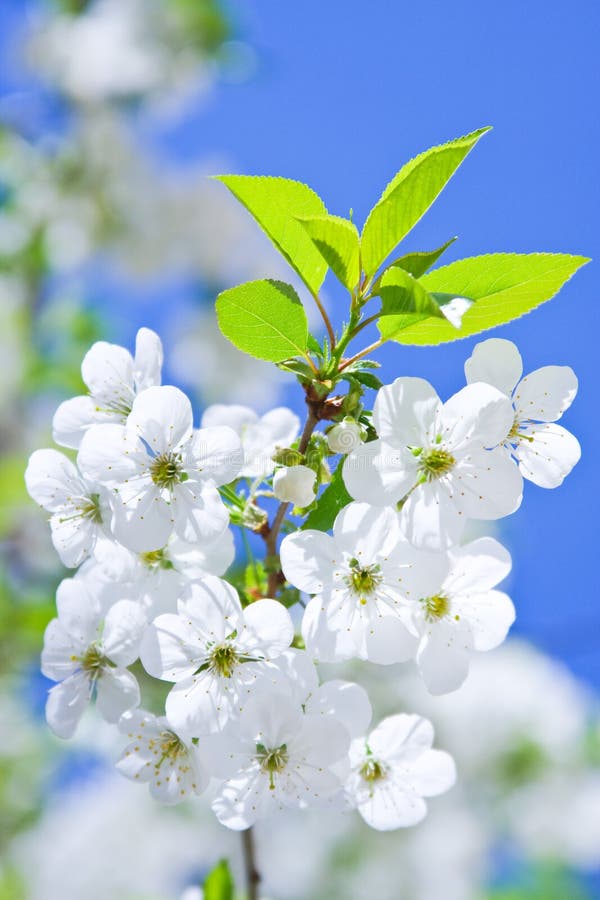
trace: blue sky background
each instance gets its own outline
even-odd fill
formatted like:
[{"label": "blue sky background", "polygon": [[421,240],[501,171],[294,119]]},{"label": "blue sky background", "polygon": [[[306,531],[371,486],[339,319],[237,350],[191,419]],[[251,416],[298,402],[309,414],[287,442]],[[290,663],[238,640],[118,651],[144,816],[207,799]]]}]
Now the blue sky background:
[{"label": "blue sky background", "polygon": [[[406,248],[431,249],[455,234],[460,237],[444,260],[494,251],[565,251],[600,258],[598,161],[600,119],[598,112],[600,6],[592,0],[490,4],[469,0],[446,2],[376,2],[305,0],[298,4],[269,0],[242,0],[230,4],[240,37],[256,48],[258,64],[247,84],[220,84],[209,99],[167,131],[146,133],[156,152],[182,165],[215,153],[231,159],[240,173],[283,175],[307,182],[323,196],[331,211],[346,216],[351,206],[360,225],[384,186],[406,160],[424,148],[491,123],[495,130],[483,139],[433,208],[407,239]],[[555,300],[520,321],[493,332],[518,343],[527,371],[546,364],[571,364],[580,378],[580,394],[563,423],[579,436],[583,459],[561,489],[547,492],[527,483],[523,509],[502,523],[502,537],[514,553],[512,592],[518,611],[516,630],[565,660],[579,674],[600,685],[600,620],[597,564],[598,284],[596,264],[581,271]],[[467,340],[433,350],[388,346],[381,355],[384,381],[405,374],[426,376],[445,398],[464,385],[463,364],[477,340]],[[122,337],[129,340],[139,325],[160,320],[158,301],[183,288],[179,285],[153,294],[154,305],[130,303]],[[25,2],[7,0],[0,5],[0,45],[11,50]],[[100,304],[113,309],[124,301],[119,287],[107,282],[95,290]],[[7,68],[0,75],[3,91],[15,86]],[[339,296],[331,285],[331,306]]]}]

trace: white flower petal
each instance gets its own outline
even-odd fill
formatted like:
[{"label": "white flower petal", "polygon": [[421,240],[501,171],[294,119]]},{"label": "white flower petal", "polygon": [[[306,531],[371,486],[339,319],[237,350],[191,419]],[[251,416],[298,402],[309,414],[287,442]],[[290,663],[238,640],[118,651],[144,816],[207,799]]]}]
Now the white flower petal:
[{"label": "white flower petal", "polygon": [[90,519],[84,518],[73,513],[69,516],[68,512],[63,515],[59,513],[52,516],[50,522],[52,542],[63,564],[69,568],[77,568],[90,554],[94,548],[99,530],[98,526]]},{"label": "white flower petal", "polygon": [[98,409],[92,398],[88,396],[77,396],[60,404],[53,418],[52,428],[54,440],[57,444],[78,450],[84,433],[91,425],[106,422],[115,422],[115,414]]},{"label": "white flower petal", "polygon": [[111,407],[119,406],[125,409],[130,408],[133,397],[133,360],[130,353],[122,347],[102,341],[94,343],[83,359],[81,370],[83,379],[98,405],[104,405]]},{"label": "white flower petal", "polygon": [[388,665],[399,662],[403,662],[413,658],[417,649],[417,639],[408,630],[404,623],[399,617],[386,615],[380,616],[371,616],[370,627],[365,628],[364,641],[364,657],[370,661],[382,665]]},{"label": "white flower petal", "polygon": [[473,638],[466,622],[446,621],[442,620],[429,626],[427,635],[423,638],[417,654],[417,664],[426,686],[430,693],[437,695],[457,690],[467,677],[469,668],[469,652],[473,647]]},{"label": "white flower petal", "polygon": [[237,695],[233,685],[210,671],[206,670],[176,683],[167,696],[165,707],[167,716],[175,729],[183,731],[196,737],[221,730],[231,718]]},{"label": "white flower petal", "polygon": [[419,485],[406,500],[400,512],[400,524],[401,530],[411,544],[417,548],[430,551],[451,546],[459,541],[466,523],[466,517],[460,513],[454,500],[455,495],[452,484],[446,478]]},{"label": "white flower petal", "polygon": [[304,717],[300,707],[289,703],[289,696],[281,692],[265,690],[257,693],[248,700],[240,716],[238,728],[241,738],[262,743],[268,747],[279,747],[284,744],[289,744],[300,732],[303,726]]},{"label": "white flower petal", "polygon": [[276,600],[262,599],[252,603],[243,611],[244,627],[236,642],[240,649],[249,655],[268,658],[276,657],[289,647],[294,637],[294,627],[289,613],[285,607]]},{"label": "white flower petal", "polygon": [[544,488],[554,488],[559,486],[581,458],[581,448],[577,439],[561,425],[551,424],[532,425],[520,428],[520,432],[527,437],[520,440],[514,451],[522,475],[537,485]]},{"label": "white flower petal", "polygon": [[515,610],[512,601],[505,593],[493,589],[484,594],[474,594],[467,597],[462,597],[455,603],[455,607],[459,614],[468,622],[473,638],[474,649],[478,651],[485,651],[493,649],[502,643],[515,619]]},{"label": "white flower petal", "polygon": [[492,338],[476,344],[471,357],[465,362],[465,374],[468,383],[483,382],[491,385],[510,397],[521,376],[523,369],[521,356],[515,344],[509,340]]},{"label": "white flower petal", "polygon": [[206,576],[199,581],[190,584],[178,604],[180,616],[191,623],[197,635],[201,635],[207,642],[218,643],[236,631],[240,632],[243,626],[242,610],[237,591],[227,582],[215,576]]},{"label": "white flower petal", "polygon": [[108,424],[90,426],[82,438],[78,455],[78,465],[82,473],[92,481],[110,485],[125,482],[137,473],[139,468],[141,445],[129,437],[124,426]]},{"label": "white flower petal", "polygon": [[135,676],[129,670],[104,666],[96,682],[97,687],[96,704],[99,711],[105,720],[112,723],[116,723],[124,712],[140,704],[140,690]]},{"label": "white flower petal", "polygon": [[466,458],[460,461],[455,470],[455,505],[468,518],[488,520],[495,520],[511,514],[521,505],[523,490],[522,476],[503,446],[492,450],[471,450]]},{"label": "white flower petal", "polygon": [[188,678],[199,668],[198,661],[204,649],[193,643],[194,633],[182,617],[172,614],[165,614],[156,618],[146,630],[140,645],[140,659],[146,671],[154,677],[171,681],[177,681]]},{"label": "white flower petal", "polygon": [[170,452],[189,441],[192,435],[193,420],[191,404],[187,396],[177,388],[172,386],[157,386],[146,389],[136,397],[127,422],[127,431],[144,440],[154,454],[159,455]]},{"label": "white flower petal", "polygon": [[425,801],[401,782],[390,779],[385,779],[374,787],[371,795],[366,797],[358,806],[358,811],[368,825],[376,830],[385,831],[415,825],[425,817],[427,810]]},{"label": "white flower petal", "polygon": [[368,729],[372,716],[372,709],[367,692],[360,685],[350,682],[335,679],[325,682],[311,695],[305,705],[306,713],[315,716],[331,715],[345,727],[352,738],[364,733]]},{"label": "white flower petal", "polygon": [[149,483],[139,482],[139,493],[125,503],[120,494],[113,499],[113,517],[111,525],[112,534],[123,546],[136,553],[149,552],[161,549],[166,545],[171,534],[175,523],[173,506],[163,498],[160,489]]},{"label": "white flower petal", "polygon": [[136,337],[136,345],[134,363],[134,376],[136,389],[138,393],[152,386],[157,386],[161,384],[161,372],[163,361],[163,352],[161,340],[157,334],[150,329],[143,327],[138,330]]},{"label": "white flower petal", "polygon": [[298,507],[307,507],[315,500],[316,482],[316,472],[307,466],[299,464],[295,466],[278,468],[273,478],[273,491],[276,498],[283,502],[288,502]]},{"label": "white flower petal", "polygon": [[311,594],[319,593],[323,590],[324,586],[332,583],[334,567],[339,564],[339,555],[334,541],[328,534],[315,530],[309,529],[305,531],[298,531],[285,537],[282,542],[280,550],[281,566],[287,580],[301,590]]},{"label": "white flower petal", "polygon": [[25,475],[25,481],[28,492],[35,502],[50,512],[55,512],[73,504],[73,500],[86,495],[87,490],[74,465],[63,453],[52,449],[41,449],[33,452],[29,459]]},{"label": "white flower petal", "polygon": [[56,596],[56,603],[59,621],[66,632],[72,636],[77,647],[86,647],[98,637],[98,628],[102,613],[101,607],[96,595],[91,593],[85,580],[80,577],[64,579],[58,586]]},{"label": "white flower petal", "polygon": [[232,428],[223,426],[217,427],[203,428],[195,432],[190,452],[193,458],[194,469],[204,479],[208,479],[218,486],[228,483],[237,477],[243,464],[244,456],[240,439]]},{"label": "white flower petal", "polygon": [[510,398],[494,387],[480,382],[468,385],[452,396],[444,405],[439,417],[439,421],[444,442],[449,448],[460,448],[473,443],[479,447],[492,448],[504,441],[513,426],[514,418],[514,411]]},{"label": "white flower petal", "polygon": [[113,662],[120,666],[127,666],[133,663],[138,657],[141,639],[148,624],[144,612],[138,603],[128,600],[120,600],[111,607],[105,618],[102,642],[105,655]]},{"label": "white flower petal", "polygon": [[350,495],[356,500],[366,502],[376,506],[393,505],[404,497],[417,481],[418,473],[418,461],[405,447],[397,448],[381,440],[375,440],[362,445],[348,455],[343,466],[343,480]]},{"label": "white flower petal", "polygon": [[373,413],[373,424],[381,440],[397,447],[418,447],[423,445],[426,436],[430,434],[437,416],[441,403],[439,398],[433,387],[424,378],[402,377],[380,389],[376,397]]},{"label": "white flower petal", "polygon": [[399,523],[395,511],[391,509],[371,506],[366,503],[353,502],[344,507],[336,518],[333,528],[335,542],[338,548],[356,558],[361,565],[367,566],[392,554],[401,539]]},{"label": "white flower petal", "polygon": [[180,538],[188,543],[201,543],[215,540],[221,536],[229,524],[229,512],[222,500],[217,489],[210,484],[192,485],[190,481],[176,486],[173,513],[175,517],[175,531]]},{"label": "white flower petal", "polygon": [[201,429],[213,427],[226,426],[232,429],[240,436],[248,425],[252,425],[258,421],[258,415],[250,408],[242,405],[228,404],[213,404],[206,408],[201,419]]},{"label": "white flower petal", "polygon": [[516,388],[514,400],[518,420],[533,420],[545,422],[553,422],[559,419],[570,406],[576,395],[578,387],[578,380],[572,369],[566,366],[547,366],[536,370],[523,378]]},{"label": "white flower petal", "polygon": [[456,767],[453,759],[447,752],[431,749],[418,755],[416,759],[409,764],[409,776],[411,785],[417,793],[425,797],[435,796],[445,792],[456,783]]},{"label": "white flower petal", "polygon": [[510,572],[512,565],[511,556],[507,549],[492,537],[482,537],[462,547],[455,548],[450,551],[451,570],[443,586],[452,594],[482,593],[493,588],[503,580]]},{"label": "white flower petal", "polygon": [[76,671],[78,667],[78,662],[73,656],[83,651],[84,645],[75,642],[72,636],[65,629],[61,622],[55,618],[48,623],[44,636],[44,645],[41,657],[41,670],[45,677],[55,681],[62,681]]},{"label": "white flower petal", "polygon": [[258,818],[261,818],[267,805],[272,802],[270,794],[268,779],[257,766],[247,772],[243,772],[226,782],[213,802],[211,807],[220,823],[233,830],[244,830],[252,826]]},{"label": "white flower petal", "polygon": [[402,713],[386,717],[379,724],[370,734],[368,740],[369,747],[376,758],[386,760],[399,760],[431,748],[434,736],[433,726],[430,721],[418,715]]},{"label": "white flower petal", "polygon": [[92,687],[90,680],[84,672],[76,672],[61,683],[52,688],[49,692],[46,707],[46,719],[51,730],[59,737],[66,739],[72,737],[91,697]]}]

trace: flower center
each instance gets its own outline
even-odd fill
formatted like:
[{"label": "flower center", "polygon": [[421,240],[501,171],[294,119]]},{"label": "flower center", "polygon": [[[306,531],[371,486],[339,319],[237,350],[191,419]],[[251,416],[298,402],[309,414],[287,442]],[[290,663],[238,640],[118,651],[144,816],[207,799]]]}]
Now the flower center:
[{"label": "flower center", "polygon": [[160,487],[172,488],[176,484],[181,482],[187,480],[187,475],[183,470],[181,455],[176,453],[167,452],[155,457],[150,464],[150,473],[153,483]]},{"label": "flower center", "polygon": [[456,462],[454,456],[446,450],[440,447],[436,447],[423,451],[419,455],[419,468],[425,480],[430,481],[440,478],[451,470]]},{"label": "flower center", "polygon": [[210,669],[219,675],[226,678],[230,678],[236,666],[240,660],[234,646],[230,643],[224,643],[214,647],[210,656],[209,665]]},{"label": "flower center", "polygon": [[87,501],[80,508],[80,514],[82,518],[86,518],[97,524],[102,523],[102,516],[100,506],[100,498],[98,493],[95,493],[86,498]]},{"label": "flower center", "polygon": [[369,757],[364,762],[359,771],[360,776],[367,782],[370,784],[381,780],[386,777],[386,770],[382,763],[373,758]]},{"label": "flower center", "polygon": [[428,621],[434,621],[439,620],[448,614],[450,610],[450,601],[445,595],[435,595],[430,597],[421,599],[420,601],[424,609],[425,617]]},{"label": "flower center", "polygon": [[92,674],[99,674],[100,669],[104,667],[107,662],[106,658],[96,644],[93,644],[88,647],[80,661],[82,670]]},{"label": "flower center", "polygon": [[274,780],[274,775],[282,772],[285,768],[289,760],[289,756],[287,750],[287,745],[283,744],[279,747],[270,749],[261,744],[256,745],[257,756],[262,772],[269,775],[269,788],[273,791],[275,787]]},{"label": "flower center", "polygon": [[[178,736],[169,730],[166,730],[160,733],[160,756],[158,761],[154,764],[157,771],[164,761],[168,760],[172,763],[178,759],[187,756],[187,749],[185,745]],[[154,742],[150,741],[150,748],[153,748]]]},{"label": "flower center", "polygon": [[369,596],[373,594],[384,578],[380,573],[380,567],[377,563],[364,567],[360,565],[357,559],[354,558],[349,561],[350,570],[350,574],[346,576],[344,580],[350,589],[359,599],[361,604],[365,605]]},{"label": "flower center", "polygon": [[515,444],[523,440],[530,442],[533,442],[534,438],[532,436],[521,433],[520,429],[524,423],[515,418],[510,431],[507,436],[506,441]]},{"label": "flower center", "polygon": [[139,556],[142,563],[147,567],[151,569],[173,569],[174,567],[172,562],[168,557],[165,550],[167,549],[163,548],[158,550],[141,553]]}]

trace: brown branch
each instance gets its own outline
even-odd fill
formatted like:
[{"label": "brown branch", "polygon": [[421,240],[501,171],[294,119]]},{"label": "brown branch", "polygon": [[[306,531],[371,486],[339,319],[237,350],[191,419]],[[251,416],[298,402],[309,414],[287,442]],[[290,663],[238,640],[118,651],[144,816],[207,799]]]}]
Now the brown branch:
[{"label": "brown branch", "polygon": [[258,900],[258,889],[261,879],[261,875],[257,868],[253,828],[249,828],[241,832],[242,840],[242,845],[248,900]]}]

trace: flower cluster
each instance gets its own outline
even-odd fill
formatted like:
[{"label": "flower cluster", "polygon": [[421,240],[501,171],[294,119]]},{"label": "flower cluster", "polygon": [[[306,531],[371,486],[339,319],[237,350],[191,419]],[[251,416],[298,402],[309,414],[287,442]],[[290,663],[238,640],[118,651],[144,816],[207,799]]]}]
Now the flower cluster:
[{"label": "flower cluster", "polygon": [[[60,737],[71,737],[90,700],[107,721],[116,723],[128,740],[116,767],[128,778],[147,783],[154,798],[171,805],[210,788],[213,812],[228,828],[246,829],[263,816],[282,807],[356,808],[368,824],[381,830],[416,824],[426,814],[425,798],[446,791],[456,779],[451,756],[433,748],[433,729],[426,719],[406,712],[388,716],[369,733],[373,710],[361,686],[336,679],[321,683],[315,663],[360,658],[383,666],[413,659],[431,694],[455,691],[466,678],[471,654],[499,646],[515,618],[513,603],[498,587],[512,567],[508,551],[490,536],[461,543],[467,519],[494,520],[513,512],[521,502],[523,476],[546,488],[558,485],[580,457],[577,441],[555,422],[572,401],[578,385],[570,368],[546,367],[521,380],[521,359],[510,341],[490,340],[478,345],[466,365],[468,385],[443,405],[430,384],[418,378],[401,378],[378,391],[371,420],[343,409],[324,435],[309,433],[291,411],[280,407],[260,417],[244,406],[210,406],[195,429],[190,401],[177,387],[161,385],[162,346],[154,332],[141,328],[134,353],[101,341],[85,357],[81,371],[89,394],[62,403],[54,418],[54,439],[77,458],[50,448],[32,453],[25,477],[30,495],[49,513],[53,544],[65,566],[79,570],[57,588],[57,617],[48,626],[42,658],[42,672],[56,683],[47,697],[47,722]],[[330,478],[327,459],[338,454],[344,485],[351,498],[336,516],[332,535],[317,529],[292,530],[281,542],[279,563],[263,498],[279,498],[279,525],[292,503],[297,514],[319,509],[316,489]],[[265,537],[270,553],[251,591],[237,575],[231,524]],[[142,702],[153,678],[170,684],[163,711]],[[309,595],[298,636],[290,613],[304,606],[301,593]],[[287,579],[291,587],[275,596]]]}]

